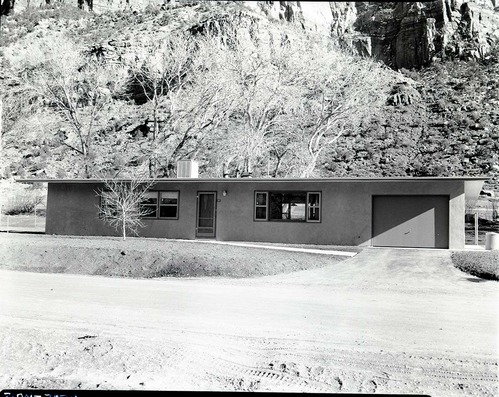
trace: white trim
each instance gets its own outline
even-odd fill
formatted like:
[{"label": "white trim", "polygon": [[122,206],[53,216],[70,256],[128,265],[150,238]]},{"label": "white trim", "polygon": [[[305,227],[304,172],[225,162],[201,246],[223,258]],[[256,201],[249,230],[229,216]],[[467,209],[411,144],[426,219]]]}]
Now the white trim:
[{"label": "white trim", "polygon": [[[306,215],[306,221],[312,223],[320,223],[321,221],[321,214],[322,200],[322,196],[321,192],[317,191],[310,191],[312,192],[307,192]],[[310,220],[309,217],[309,209],[314,208],[318,209],[319,213],[319,219],[317,220]],[[317,194],[319,197],[319,201],[318,205],[310,205],[309,196],[312,194]]]},{"label": "white trim", "polygon": [[[268,211],[269,205],[269,192],[267,191],[255,191],[254,202],[254,220],[257,221],[268,221],[268,215],[269,209]],[[257,194],[264,194],[265,196],[265,205],[258,205],[257,202]],[[257,218],[256,216],[257,208],[265,208],[265,218]]]}]

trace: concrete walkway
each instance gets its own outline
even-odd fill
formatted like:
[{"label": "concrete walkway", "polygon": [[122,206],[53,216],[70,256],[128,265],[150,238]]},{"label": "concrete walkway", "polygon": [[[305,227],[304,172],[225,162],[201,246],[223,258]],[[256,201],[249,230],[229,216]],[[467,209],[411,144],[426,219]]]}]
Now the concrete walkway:
[{"label": "concrete walkway", "polygon": [[[332,246],[330,247],[338,249],[316,248],[311,244],[311,248],[301,246],[293,246],[290,244],[283,245],[271,243],[262,243],[231,241],[219,241],[211,239],[195,239],[191,240],[185,239],[147,238],[141,237],[127,237],[127,242],[144,239],[150,241],[172,242],[193,243],[215,244],[254,248],[307,253],[325,255],[352,257],[356,255],[360,249],[355,251],[355,247],[351,247],[351,250],[346,249],[341,251],[341,247]],[[69,238],[76,240],[85,240],[90,239],[97,240],[114,239],[121,240],[121,237],[113,236],[66,236],[46,235],[46,239]],[[44,230],[31,228],[21,227],[10,228],[8,231],[0,227],[0,233],[19,234],[45,234]]]},{"label": "concrete walkway", "polygon": [[4,226],[0,226],[0,232],[9,233],[25,233],[40,234],[44,234],[45,232],[45,226],[35,227],[11,226],[8,227]]},{"label": "concrete walkway", "polygon": [[291,247],[279,245],[269,245],[254,243],[249,243],[228,241],[206,240],[190,240],[176,239],[172,241],[176,241],[198,243],[202,243],[217,244],[237,246],[246,247],[267,249],[287,251],[309,253],[327,255],[332,255],[352,257],[358,253],[356,252],[352,252],[336,250],[319,249],[309,248],[295,247]]}]

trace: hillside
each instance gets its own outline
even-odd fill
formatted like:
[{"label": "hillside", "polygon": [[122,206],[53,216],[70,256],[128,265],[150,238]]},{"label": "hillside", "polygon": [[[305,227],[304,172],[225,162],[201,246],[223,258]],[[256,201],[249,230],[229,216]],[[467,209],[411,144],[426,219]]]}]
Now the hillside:
[{"label": "hillside", "polygon": [[[499,78],[498,53],[490,25],[498,13],[485,2],[480,10],[461,3],[458,21],[455,3],[444,16],[440,8],[429,4],[424,9],[392,3],[329,4],[329,9],[298,7],[290,2],[281,10],[273,3],[266,8],[244,3],[177,3],[167,7],[149,7],[138,11],[110,10],[91,13],[63,3],[58,5],[20,10],[3,17],[0,37],[2,70],[0,78],[4,94],[0,173],[2,177],[19,176],[69,177],[81,174],[83,168],[126,173],[155,157],[155,164],[149,163],[149,171],[161,176],[173,176],[175,159],[194,157],[201,161],[201,172],[206,176],[236,175],[237,171],[249,172],[254,176],[366,176],[487,175],[491,178],[487,188],[499,189]],[[96,123],[82,124],[82,132],[91,125],[92,154],[88,153],[83,166],[71,137],[75,128],[62,119],[55,102],[40,94],[42,78],[39,65],[47,65],[50,51],[71,55],[84,57],[85,62],[76,66],[79,84],[73,95],[82,95],[74,108],[89,120],[97,107],[103,112]],[[148,61],[155,44],[172,37],[172,32],[191,38],[200,54],[194,61],[208,73],[174,87],[181,108],[175,117],[164,86],[154,86],[151,71],[135,70],[132,64]],[[250,47],[257,58],[275,65],[281,77],[254,88],[263,99],[251,102],[253,112],[269,124],[268,130],[253,129],[249,135],[244,110],[235,94],[248,95],[247,83],[237,90],[222,67],[213,56],[218,51],[215,44],[206,40],[220,37],[244,67],[252,67],[266,76],[273,72],[250,63],[227,42],[234,38],[240,48]],[[319,89],[332,90],[334,80],[320,85],[316,80],[331,78],[302,60],[307,57],[316,59],[319,65],[347,63],[366,71],[361,79],[342,70],[343,79],[352,78],[364,99],[359,102],[338,91],[338,104],[352,104],[349,111],[337,117],[348,121],[331,125],[313,154],[310,145],[320,108]],[[422,26],[435,25],[435,32],[446,32],[425,41],[418,41],[423,47],[407,51]],[[209,89],[224,94],[224,101],[214,102],[199,115],[199,105],[206,102]],[[396,71],[357,57],[355,51],[380,59]],[[107,94],[98,97],[88,87],[94,79]],[[267,53],[266,48],[280,49],[286,40],[290,41],[288,53]],[[95,59],[102,65],[94,69],[99,78],[89,78]],[[225,85],[212,86],[212,82],[226,77]],[[467,14],[472,36],[463,26]],[[320,63],[320,46],[325,49],[324,63]],[[482,24],[478,26],[474,21],[479,15]],[[84,63],[88,71],[85,76],[81,70]],[[200,120],[210,120],[208,128]],[[410,25],[416,30],[401,29]],[[159,139],[163,130],[165,140]]]}]

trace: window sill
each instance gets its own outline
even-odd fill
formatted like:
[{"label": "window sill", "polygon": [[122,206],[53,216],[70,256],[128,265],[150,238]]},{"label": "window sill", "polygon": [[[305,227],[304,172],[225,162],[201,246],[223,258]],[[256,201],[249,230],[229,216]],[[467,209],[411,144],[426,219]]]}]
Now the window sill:
[{"label": "window sill", "polygon": [[157,217],[142,217],[139,219],[144,220],[177,220],[180,218],[173,218]]}]

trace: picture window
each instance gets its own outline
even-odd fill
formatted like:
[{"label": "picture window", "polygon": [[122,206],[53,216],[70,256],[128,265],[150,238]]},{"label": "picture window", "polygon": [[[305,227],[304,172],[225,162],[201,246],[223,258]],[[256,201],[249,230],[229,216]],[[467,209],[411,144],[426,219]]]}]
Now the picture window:
[{"label": "picture window", "polygon": [[269,192],[256,191],[255,194],[254,220],[261,221],[321,222],[321,192],[301,192],[297,191]]}]

